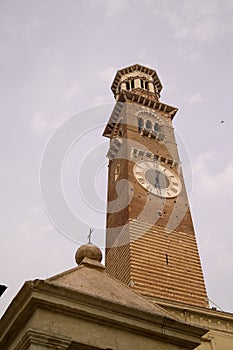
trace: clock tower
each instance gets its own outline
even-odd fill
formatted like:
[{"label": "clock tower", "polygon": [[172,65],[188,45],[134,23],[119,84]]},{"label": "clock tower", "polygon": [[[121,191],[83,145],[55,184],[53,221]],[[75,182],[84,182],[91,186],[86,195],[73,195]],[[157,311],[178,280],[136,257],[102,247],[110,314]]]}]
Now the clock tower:
[{"label": "clock tower", "polygon": [[177,111],[175,107],[160,102],[160,93],[162,89],[162,85],[155,70],[137,64],[118,71],[112,85],[112,90],[117,101],[103,135],[110,138],[110,147],[107,155],[109,159],[108,182],[108,197],[106,243],[106,271],[110,274],[146,297],[178,302],[204,307],[208,307],[208,302],[199,255],[192,220],[173,128],[172,121]]}]

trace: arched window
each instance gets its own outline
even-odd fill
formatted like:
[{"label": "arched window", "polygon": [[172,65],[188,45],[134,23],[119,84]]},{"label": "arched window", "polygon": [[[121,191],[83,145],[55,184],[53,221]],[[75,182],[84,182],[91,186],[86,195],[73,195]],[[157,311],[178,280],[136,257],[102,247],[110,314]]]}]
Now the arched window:
[{"label": "arched window", "polygon": [[130,90],[135,88],[135,83],[134,79],[130,80],[129,80],[125,82],[126,86],[126,90]]},{"label": "arched window", "polygon": [[152,122],[149,120],[147,120],[146,123],[146,129],[151,130],[152,128]]},{"label": "arched window", "polygon": [[157,123],[155,123],[154,126],[154,131],[157,131],[157,133],[160,129],[160,125]]},{"label": "arched window", "polygon": [[142,79],[140,79],[140,87],[143,89],[149,90],[149,82]]},{"label": "arched window", "polygon": [[138,130],[141,131],[141,130],[144,126],[144,120],[142,118],[138,118]]}]

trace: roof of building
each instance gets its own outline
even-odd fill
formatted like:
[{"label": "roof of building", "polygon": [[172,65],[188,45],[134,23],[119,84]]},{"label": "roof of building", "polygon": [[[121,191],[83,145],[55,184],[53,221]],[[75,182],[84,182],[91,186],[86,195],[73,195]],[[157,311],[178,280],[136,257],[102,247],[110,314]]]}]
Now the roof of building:
[{"label": "roof of building", "polygon": [[175,318],[165,310],[149,301],[121,282],[112,277],[106,273],[103,265],[98,261],[85,257],[78,267],[72,269],[45,280],[45,282],[70,289],[82,293],[103,299],[107,301],[123,305],[143,311],[154,313],[167,317]]}]

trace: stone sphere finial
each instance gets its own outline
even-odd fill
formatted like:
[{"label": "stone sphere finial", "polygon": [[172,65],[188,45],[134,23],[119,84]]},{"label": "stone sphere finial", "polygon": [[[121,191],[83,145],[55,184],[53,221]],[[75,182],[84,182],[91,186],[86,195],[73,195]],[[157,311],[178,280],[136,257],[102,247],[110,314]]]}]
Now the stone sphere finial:
[{"label": "stone sphere finial", "polygon": [[78,265],[81,263],[84,258],[88,258],[96,261],[101,262],[102,258],[102,254],[101,249],[91,243],[87,243],[87,244],[80,246],[77,251],[75,257],[75,259]]}]

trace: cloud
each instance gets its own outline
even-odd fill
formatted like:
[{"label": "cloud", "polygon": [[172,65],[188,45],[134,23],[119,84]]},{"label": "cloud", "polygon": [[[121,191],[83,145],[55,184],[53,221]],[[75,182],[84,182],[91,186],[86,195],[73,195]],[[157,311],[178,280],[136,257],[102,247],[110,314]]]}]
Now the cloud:
[{"label": "cloud", "polygon": [[108,82],[112,81],[113,77],[115,76],[116,72],[119,69],[114,66],[110,66],[100,71],[99,72],[98,74],[101,80]]},{"label": "cloud", "polygon": [[139,47],[136,53],[135,57],[140,60],[144,60],[147,59],[148,55],[148,50],[147,48]]},{"label": "cloud", "polygon": [[[194,183],[196,188],[196,193],[203,199],[206,195],[209,201],[212,196],[219,200],[223,198],[228,198],[229,202],[233,195],[233,188],[232,184],[233,174],[233,161],[231,160],[224,166],[221,167],[221,159],[220,155],[214,153],[208,152],[210,153],[204,153],[199,156],[194,163],[193,166]],[[218,169],[218,172],[215,170]]]},{"label": "cloud", "polygon": [[[37,226],[36,228],[36,224],[31,220],[33,219],[28,219],[19,223],[18,227],[16,229],[15,234],[15,238],[23,243],[25,243],[25,248],[27,245],[28,249],[28,254],[29,252],[31,256],[31,246],[28,245],[30,241],[30,245],[34,245],[37,239],[41,241],[42,245],[47,235],[54,230],[53,225],[49,224],[42,226]],[[34,239],[31,238],[34,237]]]},{"label": "cloud", "polygon": [[[226,268],[231,269],[233,265],[233,253],[230,245],[224,240],[222,240],[224,236],[218,236],[217,238],[210,235],[207,235],[203,240],[203,249],[211,251],[209,253],[209,257],[212,261],[213,264],[215,260],[215,273],[219,274],[223,274],[226,270]],[[216,264],[216,261],[216,257],[218,257],[218,260]]]},{"label": "cloud", "polygon": [[193,96],[191,96],[189,100],[190,104],[194,104],[197,103],[202,102],[202,98],[200,92],[195,93]]},{"label": "cloud", "polygon": [[224,34],[233,32],[232,19],[232,15],[233,9],[229,1],[208,0],[204,1],[200,0],[192,1],[179,1],[179,8],[176,1],[172,2],[168,0],[165,0],[155,5],[154,1],[147,2],[153,8],[155,15],[164,18],[171,27],[176,38],[185,39],[194,39],[197,41],[208,44],[212,44],[217,39],[221,38]]},{"label": "cloud", "polygon": [[99,105],[108,103],[112,103],[112,97],[111,99],[109,95],[101,95],[99,96],[95,96],[93,99],[91,104],[94,105]]},{"label": "cloud", "polygon": [[229,301],[232,293],[233,283],[229,277],[232,273],[233,258],[232,243],[233,245],[232,230],[232,215],[229,210],[233,205],[233,190],[232,186],[233,172],[233,161],[231,160],[224,164],[220,154],[209,152],[200,155],[193,164],[193,177],[194,183],[192,201],[192,208],[194,212],[194,221],[198,240],[200,244],[202,260],[206,278],[208,290],[208,294],[215,303],[226,310],[232,310],[233,304]]},{"label": "cloud", "polygon": [[62,121],[62,117],[60,116],[58,116],[52,119],[52,116],[49,116],[42,112],[38,112],[33,115],[32,120],[30,127],[31,131],[37,136],[40,136],[51,132],[56,129],[56,128],[60,123]]},{"label": "cloud", "polygon": [[195,63],[199,61],[200,57],[200,51],[196,50],[197,49],[190,48],[184,47],[186,48],[181,47],[183,48],[178,48],[178,51],[182,57],[186,58],[191,62]]},{"label": "cloud", "polygon": [[208,232],[203,232],[205,234],[201,241],[202,241],[202,248],[205,252],[204,257],[205,255],[205,274],[207,282],[208,295],[211,300],[215,304],[224,310],[232,310],[233,302],[227,302],[227,300],[231,300],[231,298],[233,287],[233,282],[231,278],[228,277],[232,275],[233,258],[232,245],[232,240],[228,235],[227,239],[223,231],[220,231],[215,237],[213,234],[213,228]]},{"label": "cloud", "polygon": [[112,18],[117,16],[122,12],[126,10],[129,6],[127,0],[97,0],[93,1],[83,1],[84,5],[88,12],[96,12],[96,10],[100,10],[107,18]]},{"label": "cloud", "polygon": [[6,14],[1,14],[0,19],[0,24],[1,32],[3,32],[7,37],[9,39],[13,41],[15,41],[17,38],[17,32],[15,29],[15,20],[13,17]]},{"label": "cloud", "polygon": [[103,0],[103,5],[104,5],[107,17],[109,17],[111,18],[116,16],[123,11],[125,11],[125,10],[127,6],[127,1],[125,0],[110,0],[112,1],[107,0]]},{"label": "cloud", "polygon": [[64,97],[66,101],[69,101],[74,99],[78,97],[81,91],[81,87],[80,85],[77,81],[73,81],[75,82],[72,82],[65,92]]},{"label": "cloud", "polygon": [[[64,251],[72,249],[73,243],[65,238],[57,232],[53,226],[49,221],[43,210],[42,206],[36,206],[31,209],[17,222],[12,230],[5,236],[0,248],[2,261],[4,261],[4,267],[1,271],[1,282],[6,284],[9,288],[1,299],[0,312],[0,317],[16,293],[21,287],[25,280],[31,280],[37,278],[44,278],[64,270],[69,263],[69,259],[62,258]],[[72,257],[70,251],[67,255]]]}]

